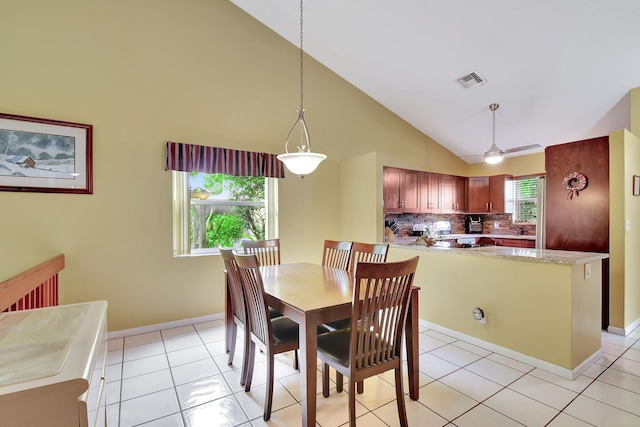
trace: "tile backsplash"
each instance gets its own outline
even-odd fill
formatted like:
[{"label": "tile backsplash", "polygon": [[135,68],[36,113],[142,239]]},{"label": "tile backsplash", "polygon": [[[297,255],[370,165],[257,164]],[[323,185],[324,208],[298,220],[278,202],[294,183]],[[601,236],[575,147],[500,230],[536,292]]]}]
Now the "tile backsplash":
[{"label": "tile backsplash", "polygon": [[[429,228],[435,221],[444,220],[449,220],[451,223],[451,234],[465,234],[465,227],[464,218],[469,214],[385,214],[385,221],[395,221],[398,228],[397,237],[406,237],[412,235],[414,224],[426,224]],[[536,231],[536,224],[512,224],[512,214],[491,214],[471,215],[474,217],[481,216],[483,220],[483,234],[516,235],[520,234],[529,235],[535,235]],[[498,228],[494,227],[498,224]]]}]

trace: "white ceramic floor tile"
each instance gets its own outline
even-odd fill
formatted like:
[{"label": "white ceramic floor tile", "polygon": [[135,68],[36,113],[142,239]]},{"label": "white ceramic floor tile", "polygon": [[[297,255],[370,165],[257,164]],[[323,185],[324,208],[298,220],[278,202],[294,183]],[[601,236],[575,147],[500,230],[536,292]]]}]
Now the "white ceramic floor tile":
[{"label": "white ceramic floor tile", "polygon": [[182,419],[182,414],[173,414],[168,416],[140,425],[140,427],[183,427],[184,425]]},{"label": "white ceramic floor tile", "polygon": [[115,349],[117,350],[108,351],[107,354],[107,365],[111,365],[124,362],[123,361],[123,349]]},{"label": "white ceramic floor tile", "polygon": [[123,363],[122,374],[123,379],[145,374],[156,371],[167,369],[169,366],[165,353],[160,355],[152,356]]},{"label": "white ceramic floor tile", "polygon": [[197,331],[193,325],[187,325],[185,326],[177,327],[175,328],[165,329],[161,331],[162,338],[165,340],[174,338],[178,337],[189,336],[197,334]]},{"label": "white ceramic floor tile", "polygon": [[532,366],[516,360],[496,353],[492,353],[491,355],[487,356],[487,358],[501,364],[524,373],[529,372],[535,368]]},{"label": "white ceramic floor tile", "polygon": [[174,389],[170,389],[121,402],[120,421],[119,427],[132,427],[147,422],[165,417],[169,415],[179,413],[179,408]]},{"label": "white ceramic floor tile", "polygon": [[187,348],[199,346],[204,344],[199,335],[194,332],[193,334],[187,335],[178,336],[167,339],[164,340],[164,344],[168,352],[173,351],[179,350]]},{"label": "white ceramic floor tile", "polygon": [[481,358],[482,357],[478,355],[465,350],[452,344],[444,346],[430,352],[430,354],[441,358],[442,359],[461,367],[465,366]]},{"label": "white ceramic floor tile", "polygon": [[597,380],[640,394],[640,377],[635,375],[613,369],[608,369],[599,376]]},{"label": "white ceramic floor tile", "polygon": [[460,369],[440,379],[439,381],[459,392],[479,402],[483,401],[499,391],[504,387],[481,376],[464,369]]},{"label": "white ceramic floor tile", "polygon": [[224,329],[225,325],[225,323],[223,319],[215,319],[217,320],[213,320],[194,324],[194,328],[199,332],[201,332],[216,329]]},{"label": "white ceramic floor tile", "polygon": [[484,404],[502,414],[527,426],[544,426],[553,418],[557,415],[559,411],[514,391],[508,389],[504,389],[485,401]]},{"label": "white ceramic floor tile", "polygon": [[571,416],[564,413],[559,413],[546,427],[592,427],[592,424],[588,423],[577,418]]},{"label": "white ceramic floor tile", "polygon": [[261,416],[251,421],[251,425],[254,427],[268,427],[266,426],[275,427],[273,426],[282,427],[299,427],[302,416],[302,406],[295,404],[272,412],[269,422],[265,422]]},{"label": "white ceramic floor tile", "polygon": [[112,339],[108,340],[107,345],[107,350],[109,351],[122,350],[124,347],[124,338],[118,338],[116,339]]},{"label": "white ceramic floor tile", "polygon": [[640,377],[640,363],[629,359],[623,358],[619,358],[611,367],[614,369],[629,373]]},{"label": "white ceramic floor tile", "polygon": [[[167,355],[169,362],[170,366],[177,366],[197,361],[212,358],[207,349],[204,345],[200,345],[193,347],[189,348],[175,351],[168,352]],[[237,362],[239,363],[243,362],[241,356]]]},{"label": "white ceramic floor tile", "polygon": [[622,358],[632,360],[638,362],[640,362],[640,350],[634,349],[635,348],[630,348],[621,355]]},{"label": "white ceramic floor tile", "polygon": [[602,342],[606,342],[618,345],[620,346],[629,347],[635,343],[636,339],[620,335],[613,334],[605,332],[602,332],[601,339]]},{"label": "white ceramic floor tile", "polygon": [[484,405],[478,405],[454,420],[453,423],[459,427],[520,427],[523,425],[516,421]]},{"label": "white ceramic floor tile", "polygon": [[449,335],[433,330],[427,330],[429,331],[425,331],[425,334],[444,342],[448,343],[452,343],[458,340],[455,338]]},{"label": "white ceramic floor tile", "polygon": [[125,348],[124,351],[123,361],[126,362],[143,358],[163,354],[165,353],[165,349],[161,340],[156,342],[148,343]]},{"label": "white ceramic floor tile", "polygon": [[582,375],[574,380],[568,379],[538,368],[537,368],[528,373],[531,375],[553,384],[567,389],[577,393],[582,392],[587,386],[593,382],[593,378]]},{"label": "white ceramic floor tile", "polygon": [[640,394],[596,380],[583,393],[583,395],[634,414],[640,416]]},{"label": "white ceramic floor tile", "polygon": [[190,408],[224,397],[234,394],[232,390],[227,383],[221,373],[213,376],[177,386],[176,389],[180,406],[183,410]]},{"label": "white ceramic floor tile", "polygon": [[[396,402],[396,391],[395,386],[390,384],[386,381],[376,376],[366,379],[364,385],[364,392],[361,394],[356,394],[356,400],[362,404],[366,408],[371,411],[384,405],[390,402]],[[348,387],[348,385],[345,381],[344,387]]]},{"label": "white ceramic floor tile", "polygon": [[477,361],[469,365],[464,368],[501,385],[506,386],[524,375],[522,372],[486,358]]},{"label": "white ceramic floor tile", "polygon": [[171,368],[174,380],[176,386],[213,376],[219,374],[220,372],[213,360],[208,359],[198,361],[174,367]]},{"label": "white ceramic floor tile", "polygon": [[[360,417],[356,417],[356,424],[368,427],[387,427],[387,424],[385,423],[379,418],[373,414],[374,413],[369,412]],[[349,423],[345,423],[342,427],[349,427]]]},{"label": "white ceramic floor tile", "polygon": [[420,393],[419,402],[442,417],[448,420],[452,420],[478,404],[478,402],[463,394],[437,381],[420,388]]},{"label": "white ceramic floor tile", "polygon": [[119,426],[119,424],[120,404],[111,404],[113,405],[108,405],[106,408],[107,422],[107,426]]},{"label": "white ceramic floor tile", "polygon": [[[247,415],[249,419],[254,419],[262,416],[264,409],[266,390],[266,384],[252,387],[250,392],[241,392],[235,393],[235,396],[238,401]],[[272,402],[272,411],[275,411],[297,403],[293,396],[278,382],[274,381],[273,397]]]},{"label": "white ceramic floor tile", "polygon": [[[393,386],[395,386],[395,373],[393,370],[389,370],[378,376],[383,379]],[[409,391],[408,374],[408,368],[406,362],[403,362],[403,386],[404,392],[406,395]],[[418,380],[418,387],[422,387],[427,384],[434,381],[433,378],[419,371]]]},{"label": "white ceramic floor tile", "polygon": [[[421,426],[438,427],[447,425],[448,421],[418,402],[412,400],[407,396],[405,396],[405,405],[407,413],[408,426]],[[373,411],[373,413],[390,427],[399,427],[400,425],[396,401],[395,400]]]},{"label": "white ceramic floor tile", "polygon": [[155,331],[157,332],[153,332],[135,335],[125,337],[124,342],[124,348],[132,347],[134,346],[146,344],[154,342],[158,342],[162,341],[162,337],[159,331]]},{"label": "white ceramic floor tile", "polygon": [[609,355],[603,353],[603,356],[596,360],[594,363],[608,367],[618,359],[618,356]]},{"label": "white ceramic floor tile", "polygon": [[421,352],[427,352],[443,346],[447,344],[447,342],[438,339],[425,333],[421,333],[419,336],[419,348]]},{"label": "white ceramic floor tile", "polygon": [[[214,357],[226,354],[226,344],[224,340],[218,341],[211,343],[205,342],[206,347],[210,354]],[[242,349],[242,344],[238,343],[236,345],[236,350]]]},{"label": "white ceramic floor tile", "polygon": [[556,409],[561,410],[577,396],[578,394],[565,388],[552,384],[534,376],[528,374],[509,385],[509,389],[513,390]]},{"label": "white ceramic floor tile", "polygon": [[[214,329],[199,331],[198,332],[203,342],[207,343],[211,343],[225,340],[225,332],[224,328],[218,328]],[[238,332],[242,332],[240,328],[238,328]]]},{"label": "white ceramic floor tile", "polygon": [[[289,376],[280,378],[278,380],[293,396],[298,402],[301,400],[300,379],[300,374],[294,374]],[[315,371],[317,372],[316,381],[316,394],[322,393],[322,375],[320,371]],[[332,370],[330,376],[330,384],[329,382],[330,393],[336,393],[335,388],[335,371]],[[346,388],[346,381],[344,381],[344,385]],[[365,383],[366,386],[366,380]]]},{"label": "white ceramic floor tile", "polygon": [[432,355],[430,353],[426,353],[419,356],[419,371],[434,379],[438,379],[460,368],[454,364]]},{"label": "white ceramic floor tile", "polygon": [[[240,391],[244,391],[244,387],[240,383],[241,368],[236,368],[236,369],[223,372],[222,374],[223,376],[234,393]],[[255,384],[257,379],[254,374],[254,378],[251,384]]]},{"label": "white ceramic floor tile", "polygon": [[616,357],[620,356],[623,353],[627,350],[627,347],[607,342],[602,342],[602,349],[603,353]]},{"label": "white ceramic floor tile", "polygon": [[189,409],[184,411],[185,427],[210,427],[214,425],[217,427],[229,427],[236,426],[249,421],[241,406],[237,401],[234,396],[228,396]]},{"label": "white ceramic floor tile", "polygon": [[608,368],[608,365],[603,365],[598,363],[594,363],[582,373],[582,377],[583,376],[593,379],[597,378],[598,376]]},{"label": "white ceramic floor tile", "polygon": [[[319,425],[323,427],[335,427],[340,426],[349,421],[348,404],[348,393],[344,392],[340,393],[333,393],[327,398],[320,396],[317,397],[316,404],[316,420]],[[359,417],[368,412],[356,399],[356,417]]]},{"label": "white ceramic floor tile", "polygon": [[491,354],[492,352],[490,351],[475,345],[460,340],[453,343],[451,344],[454,345],[470,352],[478,355],[482,357],[485,357]]},{"label": "white ceramic floor tile", "polygon": [[120,395],[121,385],[121,381],[115,381],[113,382],[105,383],[104,390],[106,402],[107,405],[110,405],[119,403],[121,399]]},{"label": "white ceramic floor tile", "polygon": [[174,385],[169,368],[163,370],[157,371],[124,379],[121,384],[121,398],[123,401],[163,390],[169,389],[173,390]]},{"label": "white ceramic floor tile", "polygon": [[640,417],[585,396],[580,395],[563,411],[574,417],[587,422],[593,425],[606,427],[610,426],[621,427],[636,427],[640,425]]},{"label": "white ceramic floor tile", "polygon": [[112,382],[115,381],[120,381],[122,377],[122,369],[123,367],[121,363],[117,363],[119,364],[110,365],[106,366],[105,373],[105,379],[106,383]]}]

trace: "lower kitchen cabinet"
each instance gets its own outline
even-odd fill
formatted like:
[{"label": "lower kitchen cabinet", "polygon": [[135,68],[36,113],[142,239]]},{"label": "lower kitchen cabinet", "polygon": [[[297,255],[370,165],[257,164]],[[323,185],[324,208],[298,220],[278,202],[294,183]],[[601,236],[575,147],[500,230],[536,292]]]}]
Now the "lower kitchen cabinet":
[{"label": "lower kitchen cabinet", "polygon": [[535,240],[529,239],[517,239],[501,238],[497,238],[481,237],[479,243],[484,246],[490,245],[511,247],[524,248],[535,248],[536,244]]}]

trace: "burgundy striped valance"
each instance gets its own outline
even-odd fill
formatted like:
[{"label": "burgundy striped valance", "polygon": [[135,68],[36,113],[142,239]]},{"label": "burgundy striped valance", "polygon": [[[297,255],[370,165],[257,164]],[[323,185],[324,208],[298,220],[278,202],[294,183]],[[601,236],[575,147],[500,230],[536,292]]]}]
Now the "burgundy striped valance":
[{"label": "burgundy striped valance", "polygon": [[171,170],[188,172],[195,171],[211,174],[220,173],[236,176],[261,176],[275,178],[284,178],[284,166],[277,156],[272,154],[236,150],[224,148],[195,145],[168,141],[166,152],[167,156],[165,170]]}]

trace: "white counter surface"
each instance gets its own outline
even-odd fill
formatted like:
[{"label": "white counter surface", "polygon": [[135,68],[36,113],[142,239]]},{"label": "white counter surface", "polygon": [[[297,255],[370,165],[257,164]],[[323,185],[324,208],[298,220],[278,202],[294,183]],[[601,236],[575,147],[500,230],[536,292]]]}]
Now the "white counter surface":
[{"label": "white counter surface", "polygon": [[389,242],[390,246],[402,249],[439,252],[470,256],[483,256],[505,258],[527,261],[560,264],[585,264],[590,262],[609,258],[609,254],[605,253],[552,250],[546,249],[539,249],[519,248],[499,246],[489,246],[470,248],[460,248],[428,247],[421,245],[414,245]]}]

